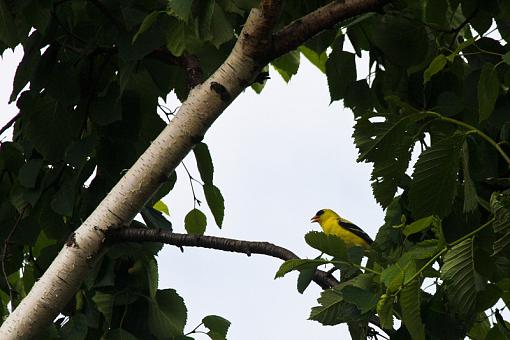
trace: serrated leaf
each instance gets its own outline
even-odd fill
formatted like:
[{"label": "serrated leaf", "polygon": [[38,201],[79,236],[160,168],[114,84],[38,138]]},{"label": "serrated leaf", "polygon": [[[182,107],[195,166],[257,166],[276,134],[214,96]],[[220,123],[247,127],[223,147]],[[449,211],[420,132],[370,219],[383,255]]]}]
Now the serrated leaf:
[{"label": "serrated leaf", "polygon": [[114,302],[115,298],[114,295],[110,294],[104,293],[98,290],[97,289],[92,299],[96,306],[97,310],[102,313],[109,326],[112,319]]},{"label": "serrated leaf", "polygon": [[299,51],[314,65],[323,73],[327,72],[326,71],[326,62],[328,58],[328,57],[325,51],[319,54],[311,49],[303,45],[299,47]]},{"label": "serrated leaf", "polygon": [[213,340],[219,340],[226,339],[226,336],[231,323],[227,320],[219,316],[214,315],[210,315],[202,318],[202,324],[210,330],[208,333],[209,337]]},{"label": "serrated leaf", "polygon": [[360,317],[360,313],[355,306],[344,301],[341,292],[336,289],[329,289],[322,292],[318,301],[320,305],[312,308],[309,319],[312,320],[318,321],[324,325],[334,325],[345,322],[356,320]]},{"label": "serrated leaf", "polygon": [[458,134],[446,138],[433,145],[421,154],[414,168],[413,177],[413,182],[410,189],[409,196],[410,206],[414,216],[418,218],[431,215],[437,215],[441,218],[446,216],[449,212],[456,194],[457,182],[457,177],[459,166],[460,149],[466,137],[464,134]]},{"label": "serrated leaf", "polygon": [[425,240],[416,244],[408,250],[407,250],[406,254],[414,259],[426,259],[431,257],[437,253],[438,251],[439,244],[438,240],[434,239]]},{"label": "serrated leaf", "polygon": [[214,168],[211,156],[208,147],[205,143],[197,143],[193,149],[197,165],[201,178],[205,184],[212,184],[213,178]]},{"label": "serrated leaf", "polygon": [[330,94],[331,102],[342,99],[345,95],[350,84],[354,83],[357,79],[355,60],[355,55],[352,53],[339,50],[335,48],[330,54],[326,63],[326,73]]},{"label": "serrated leaf", "polygon": [[491,327],[489,320],[485,314],[486,313],[481,313],[476,317],[476,321],[473,324],[473,325],[467,334],[467,336],[471,339],[487,339],[487,335]]},{"label": "serrated leaf", "polygon": [[153,208],[158,211],[167,215],[168,216],[170,215],[169,212],[168,206],[161,200],[158,200],[155,204],[154,202]]},{"label": "serrated leaf", "polygon": [[302,270],[315,269],[319,266],[325,264],[330,263],[329,261],[321,259],[292,259],[284,262],[280,267],[275,275],[275,279],[285,276],[289,272],[297,270],[301,271]]},{"label": "serrated leaf", "polygon": [[435,216],[429,216],[420,219],[404,227],[403,233],[406,237],[411,235],[422,231],[427,229],[431,226],[436,225],[441,223],[440,219],[439,219]]},{"label": "serrated leaf", "polygon": [[167,4],[167,7],[171,12],[173,14],[178,18],[186,22],[187,22],[191,12],[193,2],[188,0],[169,0]]},{"label": "serrated leaf", "polygon": [[439,72],[445,67],[447,63],[447,58],[442,54],[440,54],[434,58],[427,69],[424,72],[424,76],[423,83],[426,84],[432,77],[433,76]]},{"label": "serrated leaf", "polygon": [[487,63],[483,67],[480,76],[478,84],[478,93],[479,115],[479,121],[483,121],[489,118],[494,109],[497,99],[499,95],[499,89],[500,87],[497,72],[494,65]]},{"label": "serrated leaf", "polygon": [[291,77],[297,73],[300,63],[300,53],[297,51],[292,51],[278,58],[271,62],[271,64],[277,71],[287,83],[291,78]]},{"label": "serrated leaf", "polygon": [[[411,155],[412,148],[415,142],[415,132],[420,126],[416,123],[428,116],[422,113],[413,113],[395,121],[392,121],[390,116],[382,116],[370,114],[364,116],[357,119],[353,136],[360,153],[357,161],[373,162],[374,166],[371,177],[374,196],[383,207],[387,207],[392,201],[399,185],[407,169]],[[373,122],[369,119],[378,117],[383,118],[384,122]]]},{"label": "serrated leaf", "polygon": [[207,221],[206,216],[200,210],[195,208],[190,211],[185,217],[185,227],[186,231],[190,234],[194,234],[203,235],[206,229]]},{"label": "serrated leaf", "polygon": [[391,295],[383,294],[377,303],[377,313],[379,317],[381,324],[382,329],[393,329],[393,299]]},{"label": "serrated leaf", "polygon": [[477,289],[475,281],[477,279],[474,264],[472,244],[472,239],[468,238],[451,248],[444,256],[444,263],[441,269],[441,278],[444,282],[450,308],[460,315],[470,315],[474,310],[476,303],[476,293]]},{"label": "serrated leaf", "polygon": [[312,247],[336,258],[342,260],[347,261],[348,259],[347,252],[345,244],[343,240],[337,236],[333,235],[327,235],[322,232],[311,231],[305,235],[305,239],[306,243]]},{"label": "serrated leaf", "polygon": [[224,212],[225,208],[224,204],[224,200],[219,188],[212,184],[204,184],[203,188],[206,200],[209,207],[217,225],[221,229],[224,216]]},{"label": "serrated leaf", "polygon": [[167,289],[163,290],[158,290],[155,298],[150,304],[149,308],[148,321],[149,328],[152,334],[159,338],[167,338],[180,335],[183,335],[183,330],[186,323],[187,315],[187,310],[183,300],[173,289]]},{"label": "serrated leaf", "polygon": [[387,288],[387,292],[392,293],[397,291],[401,287],[403,283],[409,280],[417,271],[415,262],[413,258],[407,254],[405,254],[399,258],[397,262],[389,266],[381,272],[380,280],[384,283]]},{"label": "serrated leaf", "polygon": [[342,289],[342,294],[345,301],[353,304],[359,309],[362,314],[366,313],[371,310],[375,307],[378,301],[378,296],[373,292],[367,289],[363,289],[359,287],[349,285]]},{"label": "serrated leaf", "polygon": [[414,280],[403,288],[400,294],[399,302],[402,314],[402,320],[413,340],[425,340],[425,334],[424,325],[422,321],[420,309],[421,309],[420,295],[421,291],[418,280]]},{"label": "serrated leaf", "polygon": [[492,194],[490,202],[491,210],[494,216],[494,221],[492,226],[494,231],[497,235],[498,239],[494,242],[493,247],[494,255],[498,253],[504,249],[510,242],[510,195],[496,192]]}]

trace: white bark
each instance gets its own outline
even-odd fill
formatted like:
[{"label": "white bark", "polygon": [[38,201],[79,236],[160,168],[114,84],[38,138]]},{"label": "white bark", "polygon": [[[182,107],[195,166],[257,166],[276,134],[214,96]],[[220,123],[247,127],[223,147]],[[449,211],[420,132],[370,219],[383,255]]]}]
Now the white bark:
[{"label": "white bark", "polygon": [[171,173],[192,148],[194,143],[203,136],[208,129],[235,97],[250,84],[260,71],[261,67],[253,57],[269,33],[272,18],[264,18],[260,10],[253,9],[235,46],[228,58],[216,72],[202,84],[193,89],[175,117],[87,219],[70,238],[51,265],[25,298],[2,325],[0,329],[0,340],[32,338],[55,318],[79,288],[88,271],[93,265],[103,247],[104,231],[129,223],[159,186],[167,175]]}]

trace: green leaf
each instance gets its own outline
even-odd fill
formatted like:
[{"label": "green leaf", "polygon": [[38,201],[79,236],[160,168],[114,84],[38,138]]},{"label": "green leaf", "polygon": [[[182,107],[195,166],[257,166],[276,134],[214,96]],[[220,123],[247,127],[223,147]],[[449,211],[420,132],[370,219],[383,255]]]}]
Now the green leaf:
[{"label": "green leaf", "polygon": [[[357,161],[373,162],[374,166],[371,177],[373,190],[375,198],[383,207],[387,207],[391,203],[408,167],[412,149],[415,142],[416,131],[420,126],[418,122],[428,116],[422,113],[412,113],[394,121],[389,116],[376,114],[368,114],[361,117],[356,121],[355,130],[353,135],[355,142],[360,154]],[[371,118],[384,118],[384,122],[372,122]]]},{"label": "green leaf", "polygon": [[66,339],[81,340],[85,339],[87,335],[88,329],[87,323],[87,319],[85,315],[81,313],[78,313],[73,315],[67,323],[63,326],[61,330],[62,338]]},{"label": "green leaf", "polygon": [[19,180],[21,185],[27,188],[34,188],[36,184],[37,178],[43,164],[43,159],[33,159],[30,160],[20,168],[18,175]]},{"label": "green leaf", "polygon": [[377,313],[379,317],[381,324],[382,329],[393,329],[393,298],[391,295],[383,294],[377,303]]},{"label": "green leaf", "polygon": [[96,289],[94,296],[91,298],[94,302],[98,311],[103,315],[108,325],[110,325],[112,318],[113,312],[113,308],[115,299],[114,295],[110,294],[104,293]]},{"label": "green leaf", "polygon": [[185,227],[186,231],[190,234],[194,234],[203,235],[206,229],[207,222],[206,217],[200,210],[195,208],[188,213],[185,217]]},{"label": "green leaf", "polygon": [[498,239],[494,242],[493,247],[494,255],[498,253],[504,249],[510,242],[510,195],[496,192],[492,194],[490,202],[491,210],[494,216],[494,221],[492,226],[494,231],[497,235]]},{"label": "green leaf", "polygon": [[316,269],[316,267],[311,267],[313,268],[301,269],[299,272],[297,283],[297,289],[299,293],[303,294],[307,287],[309,286],[313,279]]},{"label": "green leaf", "polygon": [[197,165],[201,178],[205,184],[212,184],[213,178],[214,169],[212,159],[208,148],[205,143],[197,143],[193,149]]},{"label": "green leaf", "polygon": [[6,44],[10,48],[14,49],[19,42],[18,31],[14,18],[7,6],[7,1],[2,0],[0,3],[0,41]]},{"label": "green leaf", "polygon": [[167,215],[168,216],[170,215],[169,212],[168,206],[161,200],[159,200],[155,203],[154,203],[152,207],[156,210]]},{"label": "green leaf", "polygon": [[211,39],[212,35],[211,25],[215,7],[216,4],[214,0],[203,0],[199,6],[198,25],[198,36],[202,39],[207,40]]},{"label": "green leaf", "polygon": [[387,288],[387,292],[390,293],[396,292],[402,285],[405,282],[415,275],[417,271],[416,264],[413,258],[409,254],[405,254],[399,258],[397,262],[389,266],[381,273],[380,280],[384,283]]},{"label": "green leaf", "polygon": [[315,271],[316,268],[321,265],[330,263],[331,262],[326,260],[320,259],[292,259],[284,262],[280,267],[275,275],[275,279],[285,276],[289,272],[297,270],[301,271],[304,270],[309,270],[313,269]]},{"label": "green leaf", "polygon": [[155,299],[157,293],[159,280],[158,270],[158,266],[157,261],[153,258],[152,258],[145,264],[145,268],[147,275],[148,281],[149,291],[151,298]]},{"label": "green leaf", "polygon": [[134,44],[140,35],[150,29],[153,25],[157,19],[160,14],[163,14],[167,12],[163,11],[153,11],[146,16],[142,22],[138,30],[134,35],[132,39],[132,44]]},{"label": "green leaf", "polygon": [[171,12],[174,15],[178,18],[188,23],[188,19],[191,13],[192,5],[193,2],[188,0],[169,0],[167,4],[167,7]]},{"label": "green leaf", "polygon": [[212,17],[211,27],[212,31],[212,37],[211,41],[214,46],[218,48],[224,43],[230,40],[234,37],[234,31],[222,8],[216,3],[215,3],[213,16]]},{"label": "green leaf", "polygon": [[51,207],[53,211],[60,215],[67,216],[71,216],[73,215],[75,199],[76,187],[75,182],[76,178],[70,179],[63,182],[59,190],[51,201]]},{"label": "green leaf", "polygon": [[145,206],[140,212],[144,221],[149,228],[156,229],[164,229],[172,231],[172,225],[170,221],[165,218],[163,214],[159,211],[151,207]]},{"label": "green leaf", "polygon": [[502,59],[506,64],[510,65],[510,51],[508,52],[507,52],[503,55]]},{"label": "green leaf", "polygon": [[353,304],[359,309],[362,314],[366,313],[376,307],[379,297],[373,292],[369,290],[354,286],[348,286],[342,288],[342,294],[345,301]]},{"label": "green leaf", "polygon": [[186,49],[188,39],[186,30],[186,26],[184,22],[175,20],[170,23],[167,31],[166,38],[166,46],[173,55],[178,57],[182,55]]},{"label": "green leaf", "polygon": [[207,333],[212,340],[222,340],[226,339],[226,336],[231,323],[227,320],[219,316],[213,315],[208,315],[202,319],[202,324],[209,329],[209,332]]},{"label": "green leaf", "polygon": [[486,315],[483,312],[476,316],[475,323],[474,321],[473,325],[467,334],[467,336],[471,339],[487,339],[486,337],[491,327],[489,320]]},{"label": "green leaf", "polygon": [[355,60],[355,56],[353,53],[342,51],[338,49],[333,49],[326,63],[326,72],[330,94],[331,102],[345,98],[349,85],[355,82],[357,78]]},{"label": "green leaf", "polygon": [[329,289],[322,292],[318,301],[320,305],[312,308],[309,319],[312,320],[318,321],[324,325],[334,325],[345,322],[356,320],[360,317],[360,313],[355,306],[344,301],[341,292],[337,289]]},{"label": "green leaf", "polygon": [[296,74],[298,70],[300,62],[300,55],[299,51],[292,51],[278,58],[271,62],[271,64],[277,71],[286,82],[290,80],[292,76]]},{"label": "green leaf", "polygon": [[223,197],[219,189],[215,185],[211,184],[204,184],[203,188],[206,200],[215,220],[216,223],[221,229],[224,216],[224,210],[225,210]]},{"label": "green leaf", "polygon": [[439,244],[438,240],[434,239],[425,240],[415,245],[405,252],[409,256],[414,259],[426,259],[431,257],[438,252]]},{"label": "green leaf", "polygon": [[477,275],[475,271],[472,244],[472,239],[468,238],[451,248],[444,256],[444,263],[441,269],[441,278],[444,282],[450,308],[459,314],[466,316],[471,314],[475,308],[477,287],[476,285]]},{"label": "green leaf", "polygon": [[420,219],[404,227],[403,233],[406,237],[416,233],[420,232],[429,228],[430,226],[439,224],[441,223],[440,219],[436,216],[429,216]]},{"label": "green leaf", "polygon": [[410,284],[406,285],[401,291],[399,301],[402,314],[402,320],[413,340],[425,340],[425,335],[424,324],[423,324],[420,311],[421,307],[420,297],[421,291],[418,280],[413,280]]},{"label": "green leaf", "polygon": [[183,332],[187,317],[187,310],[183,300],[173,289],[167,289],[163,290],[157,290],[156,297],[149,306],[148,323],[150,331],[158,338],[167,338],[180,335],[183,335]]},{"label": "green leaf", "polygon": [[299,51],[314,65],[323,73],[326,73],[326,63],[328,59],[326,52],[318,53],[307,47],[303,45],[299,47]]},{"label": "green leaf", "polygon": [[344,261],[348,260],[348,258],[345,244],[343,240],[337,236],[333,235],[327,235],[322,232],[311,231],[305,235],[305,239],[306,243],[312,247],[336,258]]},{"label": "green leaf", "polygon": [[440,54],[434,58],[427,69],[424,71],[424,75],[423,84],[426,84],[432,77],[433,76],[442,70],[443,70],[447,63],[447,58],[442,54]]},{"label": "green leaf", "polygon": [[449,212],[456,194],[457,182],[457,176],[459,168],[459,160],[461,147],[466,137],[464,134],[458,134],[445,138],[434,144],[420,155],[413,172],[413,182],[410,189],[409,196],[410,205],[414,216],[418,218],[431,215],[437,215],[441,218],[446,216]]},{"label": "green leaf", "polygon": [[478,84],[478,93],[479,115],[479,122],[483,121],[489,118],[494,109],[497,99],[499,95],[499,89],[500,87],[496,69],[493,64],[487,63],[483,67],[480,76]]},{"label": "green leaf", "polygon": [[23,88],[27,85],[34,73],[41,57],[40,49],[43,40],[43,36],[37,31],[33,33],[23,45],[24,51],[25,52],[21,61],[17,67],[15,77],[13,83],[13,88],[12,92],[10,96],[9,103],[15,101],[17,97]]}]

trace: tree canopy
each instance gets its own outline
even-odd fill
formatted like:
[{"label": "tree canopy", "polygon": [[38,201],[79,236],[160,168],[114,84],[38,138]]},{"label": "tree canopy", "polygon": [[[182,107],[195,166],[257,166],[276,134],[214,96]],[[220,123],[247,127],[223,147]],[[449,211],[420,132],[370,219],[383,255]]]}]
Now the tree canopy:
[{"label": "tree canopy", "polygon": [[[130,211],[113,208],[104,228],[90,222],[89,230],[104,239],[77,268],[87,268],[70,280],[72,301],[61,301],[60,316],[44,328],[46,338],[98,339],[189,339],[193,334],[184,334],[186,306],[176,290],[157,288],[158,267],[155,257],[165,243],[201,246],[248,253],[259,251],[285,260],[276,276],[280,277],[293,270],[299,271],[298,288],[302,293],[313,280],[325,289],[309,317],[327,326],[346,322],[354,339],[376,336],[374,324],[393,339],[461,339],[502,339],[510,337],[510,326],[498,308],[510,303],[510,114],[510,2],[502,0],[289,1],[213,0],[202,1],[30,0],[0,2],[0,51],[23,44],[24,56],[16,71],[10,100],[18,106],[12,142],[2,142],[0,155],[0,218],[1,260],[0,297],[4,319],[16,309],[63,248],[76,253],[87,249],[77,228],[99,207],[110,208],[107,193],[125,187],[121,179],[139,158],[145,173],[154,173],[144,194],[135,184],[124,191]],[[280,248],[204,237],[206,222],[201,210],[191,209],[184,222],[188,235],[174,234],[160,199],[171,191],[176,180],[174,169],[182,157],[193,148],[207,204],[220,228],[226,204],[214,180],[213,161],[202,136],[227,105],[247,86],[262,92],[271,67],[287,82],[297,73],[303,56],[327,76],[331,101],[340,101],[355,114],[354,141],[359,151],[358,161],[373,164],[371,183],[376,200],[387,212],[364,266],[360,248],[346,248],[341,239],[315,232],[305,235],[306,243],[324,254],[314,260],[300,259]],[[178,131],[166,140],[177,156],[170,159],[145,150],[155,150],[167,123],[157,114],[159,107]],[[225,339],[230,322],[219,316],[206,316],[202,321],[212,339]],[[173,90],[184,105],[177,113],[169,111],[157,101]],[[328,263],[341,270],[341,281],[316,268]],[[410,170],[412,150],[418,150],[418,160]],[[131,221],[138,211],[145,222]],[[368,67],[356,61],[368,58]]]}]

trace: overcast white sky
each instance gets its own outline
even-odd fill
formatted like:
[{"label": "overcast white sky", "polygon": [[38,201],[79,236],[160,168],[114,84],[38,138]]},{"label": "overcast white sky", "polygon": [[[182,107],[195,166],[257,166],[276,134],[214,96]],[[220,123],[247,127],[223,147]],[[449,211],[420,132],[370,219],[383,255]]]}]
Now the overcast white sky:
[{"label": "overcast white sky", "polygon": [[[318,253],[306,245],[303,238],[305,233],[319,227],[308,222],[316,211],[322,208],[331,208],[360,226],[374,238],[378,228],[383,222],[383,212],[373,199],[369,183],[370,165],[355,163],[357,154],[352,138],[353,115],[338,102],[330,105],[326,77],[302,58],[302,64],[298,74],[286,85],[275,71],[260,96],[249,88],[231,105],[211,128],[204,140],[209,146],[215,167],[215,183],[221,190],[225,199],[225,217],[223,230],[217,229],[205,203],[201,209],[209,216],[206,234],[246,240],[268,241],[285,247],[304,257],[316,257]],[[312,284],[302,296],[296,289],[296,275],[290,275],[278,280],[273,279],[281,260],[258,255],[248,256],[187,247],[183,253],[175,247],[166,246],[159,256],[160,288],[175,288],[184,299],[189,309],[187,330],[193,329],[204,316],[211,314],[223,316],[232,322],[228,339],[309,339],[313,338],[340,339],[349,337],[346,326],[323,326],[316,322],[307,320],[311,307],[315,305],[321,289]],[[184,232],[183,221],[185,215],[194,205],[187,175],[180,166],[176,187],[165,200],[169,207],[175,232]],[[0,127],[18,112],[14,105],[7,106],[15,70],[21,54],[6,51],[0,62]],[[198,178],[193,157],[188,157],[185,162]],[[179,105],[170,98],[167,103],[172,108]]]}]

